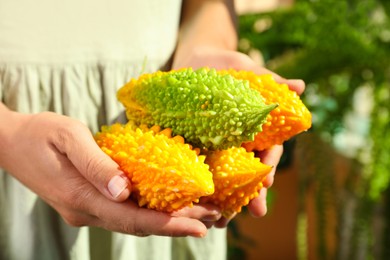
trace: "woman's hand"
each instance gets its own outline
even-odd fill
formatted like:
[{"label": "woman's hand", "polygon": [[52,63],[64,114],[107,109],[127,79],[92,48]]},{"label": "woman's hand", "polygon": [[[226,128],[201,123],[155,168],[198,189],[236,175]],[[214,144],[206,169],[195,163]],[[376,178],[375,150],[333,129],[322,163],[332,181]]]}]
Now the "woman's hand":
[{"label": "woman's hand", "polygon": [[65,222],[72,226],[98,226],[108,230],[141,236],[153,234],[167,236],[188,236],[203,237],[207,231],[207,224],[202,224],[204,220],[216,220],[220,218],[220,213],[216,207],[208,205],[203,206],[197,205],[190,209],[185,209],[171,214],[167,214],[139,207],[129,199],[131,184],[123,172],[119,170],[118,165],[98,147],[87,127],[78,121],[52,113],[46,112],[33,115],[24,115],[9,111],[4,105],[0,103],[0,113],[5,122],[0,128],[0,145],[7,148],[6,152],[0,152],[0,166],[6,170],[50,205],[61,215]]},{"label": "woman's hand", "polygon": [[293,90],[300,94],[305,90],[305,83],[299,79],[285,79],[279,75],[265,68],[257,65],[248,55],[235,51],[203,46],[192,49],[191,53],[176,55],[173,64],[173,69],[176,69],[184,67],[190,67],[194,68],[207,67],[218,69],[231,69],[252,71],[259,75],[264,74],[272,74],[277,82],[286,84]]},{"label": "woman's hand", "polygon": [[[301,80],[292,79],[292,80],[285,79],[271,71],[256,64],[254,62],[251,58],[244,54],[236,51],[224,50],[218,48],[206,47],[199,47],[192,50],[192,52],[188,55],[177,55],[174,60],[173,67],[175,69],[183,67],[190,67],[194,68],[207,67],[218,69],[231,69],[252,71],[258,74],[272,74],[277,82],[286,84],[293,90],[300,94],[304,91],[305,83]],[[268,188],[273,184],[275,172],[283,152],[283,145],[275,145],[275,146],[267,150],[259,152],[258,155],[263,163],[274,167],[263,183],[264,187],[259,191],[259,196],[250,201],[248,208],[251,214],[255,217],[261,217],[265,215],[267,211],[266,197]],[[216,227],[225,227],[231,219],[222,218],[213,223]]]}]

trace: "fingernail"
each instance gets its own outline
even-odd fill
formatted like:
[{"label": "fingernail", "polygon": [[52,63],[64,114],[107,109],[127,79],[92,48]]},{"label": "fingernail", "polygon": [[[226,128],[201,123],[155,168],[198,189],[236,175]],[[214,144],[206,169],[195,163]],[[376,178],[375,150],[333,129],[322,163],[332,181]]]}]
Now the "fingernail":
[{"label": "fingernail", "polygon": [[119,175],[115,175],[117,176],[112,177],[108,184],[108,189],[111,195],[115,198],[116,198],[127,188],[128,184],[127,180]]},{"label": "fingernail", "polygon": [[218,211],[212,211],[211,214],[210,214],[206,216],[202,217],[202,221],[216,221],[220,219],[221,215]]},{"label": "fingernail", "polygon": [[305,82],[303,80],[299,79],[288,79],[287,82],[288,85],[293,86],[300,87],[305,85]]},{"label": "fingernail", "polygon": [[204,238],[207,234],[207,229],[206,231],[198,232],[194,232],[191,236],[198,238]]}]

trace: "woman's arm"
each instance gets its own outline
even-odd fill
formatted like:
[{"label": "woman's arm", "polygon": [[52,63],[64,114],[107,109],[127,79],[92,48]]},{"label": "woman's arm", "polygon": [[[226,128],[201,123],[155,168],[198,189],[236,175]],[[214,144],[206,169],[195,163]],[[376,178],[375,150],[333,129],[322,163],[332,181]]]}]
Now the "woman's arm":
[{"label": "woman's arm", "polygon": [[258,65],[251,58],[244,54],[237,51],[238,38],[237,31],[237,17],[235,12],[233,0],[183,0],[182,15],[177,46],[173,61],[173,68],[177,68],[189,66],[196,68],[204,66],[213,67],[219,69],[231,68],[245,70],[251,70],[258,74],[273,74],[276,80],[280,83],[284,83],[288,84],[290,88],[300,94],[304,91],[305,83],[299,79],[286,79],[265,68]]}]

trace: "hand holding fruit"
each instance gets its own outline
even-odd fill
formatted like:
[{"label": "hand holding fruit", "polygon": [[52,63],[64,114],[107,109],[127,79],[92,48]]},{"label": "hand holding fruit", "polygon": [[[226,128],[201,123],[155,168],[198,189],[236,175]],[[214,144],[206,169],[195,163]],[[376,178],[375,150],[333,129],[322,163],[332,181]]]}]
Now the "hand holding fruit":
[{"label": "hand holding fruit", "polygon": [[[125,126],[115,125],[98,134],[96,138],[98,143],[106,153],[112,157],[128,175],[134,185],[139,205],[170,212],[198,202],[201,196],[220,207],[225,218],[230,218],[237,213],[252,200],[256,201],[264,182],[269,186],[273,180],[266,182],[265,177],[273,168],[262,163],[254,155],[253,150],[264,150],[280,144],[291,137],[309,128],[311,124],[311,115],[298,96],[285,85],[276,83],[269,75],[259,76],[249,72],[230,70],[218,70],[203,68],[198,70],[186,69],[142,75],[139,79],[133,79],[118,91],[118,97],[126,109],[129,124]],[[163,141],[154,141],[161,133],[150,134],[148,139],[141,142],[133,142],[134,137],[148,135],[149,129],[142,129],[143,124],[169,129],[169,138],[179,138],[182,144],[188,142],[186,149],[176,154],[169,150],[174,145],[167,142],[162,146],[158,145]],[[201,166],[207,164],[212,176],[206,173],[190,174],[195,161],[181,155],[185,152],[191,151],[193,147],[202,154],[195,160]],[[172,180],[174,185],[160,185],[159,183],[168,179]],[[159,158],[166,154],[167,158],[155,163],[155,158]],[[210,182],[215,184],[215,191],[210,189]],[[188,164],[187,170],[178,169]],[[190,188],[192,184],[197,184],[198,188]],[[147,149],[142,157],[139,152]],[[147,144],[152,139],[155,144]],[[199,194],[203,189],[205,194]]]}]

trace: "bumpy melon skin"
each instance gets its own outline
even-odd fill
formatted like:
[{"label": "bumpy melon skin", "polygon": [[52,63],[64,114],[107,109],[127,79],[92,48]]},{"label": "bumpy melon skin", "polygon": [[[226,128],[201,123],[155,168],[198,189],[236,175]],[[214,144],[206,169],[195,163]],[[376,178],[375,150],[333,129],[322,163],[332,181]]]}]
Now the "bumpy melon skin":
[{"label": "bumpy melon skin", "polygon": [[225,150],[209,151],[207,154],[205,162],[210,166],[210,170],[213,174],[213,180],[215,187],[215,192],[211,195],[205,198],[205,200],[218,206],[221,210],[224,217],[230,218],[235,214],[241,212],[242,208],[243,207],[249,204],[250,200],[258,196],[260,190],[263,186],[263,182],[266,177],[271,171],[272,167],[262,163],[258,157],[257,158],[253,152],[248,152],[242,147],[233,147]]},{"label": "bumpy melon skin", "polygon": [[176,71],[160,72],[149,74],[144,74],[140,78],[132,80],[120,89],[117,94],[118,99],[125,107],[128,120],[137,124],[158,125],[164,128],[171,128],[174,135],[182,135],[186,141],[196,147],[214,150],[238,146],[247,141],[253,141],[255,134],[262,131],[262,125],[270,111],[278,105],[273,104],[265,105],[264,101],[258,91],[250,88],[248,81],[236,79],[230,75],[220,75],[216,70],[203,68],[195,71],[189,68]]},{"label": "bumpy melon skin", "polygon": [[270,148],[274,145],[280,145],[294,136],[309,129],[312,124],[312,117],[310,112],[298,95],[295,91],[289,89],[288,84],[280,84],[275,81],[271,74],[258,75],[250,71],[221,70],[217,73],[231,75],[237,79],[245,80],[249,81],[250,87],[258,91],[264,99],[265,104],[273,104],[277,103],[278,107],[270,112],[266,119],[266,121],[262,126],[262,131],[256,134],[254,141],[246,142],[242,145],[249,151],[260,151]]},{"label": "bumpy melon skin", "polygon": [[137,201],[139,206],[166,212],[170,212],[175,211],[187,206],[192,206],[194,202],[198,202],[200,197],[209,195],[214,192],[214,186],[211,173],[204,161],[206,157],[199,155],[197,151],[192,149],[190,145],[184,143],[184,139],[177,136],[172,138],[169,130],[165,129],[161,132],[159,127],[154,127],[150,129],[145,127],[135,128],[130,124],[125,125],[117,124],[113,124],[115,125],[102,127],[102,131],[95,134],[95,139],[100,148],[113,159],[130,179],[132,192]]},{"label": "bumpy melon skin", "polygon": [[[254,198],[258,196],[264,180],[273,168],[264,164],[251,151],[267,149],[276,144],[281,144],[293,136],[311,127],[311,114],[294,91],[289,90],[287,84],[278,84],[271,75],[257,75],[251,71],[219,70],[204,68],[194,71],[189,68],[177,71],[159,72],[144,75],[132,80],[120,89],[117,94],[118,99],[125,107],[129,122],[126,126],[117,124],[104,128],[96,136],[96,141],[102,149],[117,162],[122,170],[127,173],[132,183],[132,192],[139,205],[165,212],[171,212],[198,202],[201,198],[220,207],[224,217],[229,218],[238,213]],[[162,125],[164,131],[154,125]],[[198,154],[202,148],[202,155]]]}]

